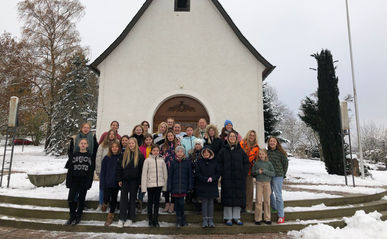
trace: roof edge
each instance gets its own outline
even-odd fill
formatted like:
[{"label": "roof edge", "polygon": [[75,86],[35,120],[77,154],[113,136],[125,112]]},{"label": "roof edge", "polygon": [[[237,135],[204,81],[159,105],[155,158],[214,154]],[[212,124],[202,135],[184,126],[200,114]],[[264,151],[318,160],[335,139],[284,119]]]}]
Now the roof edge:
[{"label": "roof edge", "polygon": [[97,67],[118,45],[122,42],[141,17],[147,9],[152,2],[154,0],[146,0],[140,9],[133,18],[123,31],[115,41],[98,57],[91,64],[92,68],[97,70],[99,75],[99,71]]},{"label": "roof edge", "polygon": [[211,0],[212,2],[221,14],[232,29],[239,39],[248,49],[254,56],[257,60],[263,64],[266,68],[263,72],[262,75],[263,80],[274,70],[275,66],[274,66],[261,55],[254,47],[244,36],[233,21],[226,11],[223,7],[218,0]]}]

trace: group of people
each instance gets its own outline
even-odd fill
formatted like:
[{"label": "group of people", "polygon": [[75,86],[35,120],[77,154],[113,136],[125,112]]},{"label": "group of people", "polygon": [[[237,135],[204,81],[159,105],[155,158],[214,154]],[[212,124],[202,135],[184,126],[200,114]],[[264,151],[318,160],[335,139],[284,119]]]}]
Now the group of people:
[{"label": "group of people", "polygon": [[[258,146],[256,132],[250,129],[244,138],[234,129],[232,121],[226,120],[220,134],[216,126],[206,122],[203,118],[199,120],[196,129],[190,126],[186,127],[183,133],[181,125],[170,118],[159,124],[157,132],[153,135],[149,133],[149,124],[146,120],[133,128],[131,136],[118,134],[119,124],[116,120],[111,122],[109,131],[103,133],[98,142],[88,123],[82,125],[79,133],[71,137],[68,152],[69,159],[65,165],[68,170],[66,184],[69,189],[68,200],[70,216],[66,224],[78,224],[81,220],[87,190],[91,188],[94,179],[99,179],[99,210],[105,211],[109,209],[105,225],[111,225],[117,208],[117,198],[120,191],[119,214],[118,227],[130,226],[136,219],[136,200],[142,209],[142,201],[146,192],[148,200],[147,209],[149,227],[159,227],[159,205],[161,193],[165,199],[164,212],[176,213],[176,228],[187,226],[184,210],[185,201],[189,200],[197,205],[201,202],[202,228],[214,227],[214,200],[219,197],[219,184],[221,190],[220,197],[223,208],[223,218],[226,225],[243,225],[241,218],[241,209],[253,214],[253,200],[254,186],[256,190],[256,200],[254,214],[255,224],[260,225],[262,223],[271,224],[271,211],[278,212],[278,224],[284,223],[284,205],[282,197],[282,184],[288,168],[287,155],[276,137],[269,137],[267,150]],[[264,208],[264,218],[262,219],[262,208]]]}]

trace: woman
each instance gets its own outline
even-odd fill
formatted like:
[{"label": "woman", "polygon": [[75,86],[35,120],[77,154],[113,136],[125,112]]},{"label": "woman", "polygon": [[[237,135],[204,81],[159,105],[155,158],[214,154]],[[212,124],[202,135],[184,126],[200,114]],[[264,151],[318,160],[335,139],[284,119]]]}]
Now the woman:
[{"label": "woman", "polygon": [[158,125],[158,129],[157,133],[154,134],[153,137],[154,144],[161,145],[165,142],[165,138],[167,131],[168,126],[166,122],[162,122]]},{"label": "woman", "polygon": [[143,143],[144,139],[144,130],[142,126],[141,125],[137,125],[133,128],[131,137],[137,138],[136,139],[138,144],[140,147]]},{"label": "woman", "polygon": [[88,122],[84,122],[81,126],[80,130],[78,134],[74,135],[70,138],[68,153],[69,158],[72,158],[72,154],[80,151],[79,144],[80,139],[84,138],[88,139],[87,140],[88,145],[87,150],[91,155],[92,159],[95,160],[98,147],[98,143],[95,135],[91,131],[91,126]]},{"label": "woman", "polygon": [[242,139],[242,138],[238,132],[233,129],[233,124],[230,120],[226,120],[224,124],[224,126],[221,131],[221,135],[219,136],[221,140],[226,141],[227,139],[228,134],[232,131],[234,131],[237,135],[237,139],[239,143]]},{"label": "woman", "polygon": [[235,131],[231,131],[228,135],[225,145],[220,151],[217,157],[219,164],[219,170],[221,177],[221,201],[224,208],[224,220],[226,221],[226,225],[231,226],[235,223],[238,225],[243,225],[243,223],[240,219],[240,214],[241,208],[244,208],[246,203],[246,192],[245,188],[246,178],[249,168],[249,161],[247,156],[240,146],[237,140],[237,134]]},{"label": "woman", "polygon": [[141,122],[141,126],[142,126],[144,130],[144,135],[146,132],[147,134],[150,126],[150,125],[148,121],[143,121]]},{"label": "woman", "polygon": [[204,138],[204,146],[210,146],[212,150],[216,157],[222,146],[222,141],[219,137],[219,135],[217,127],[214,125],[211,124],[206,127],[206,132]]},{"label": "woman", "polygon": [[[133,137],[129,138],[128,146],[121,160],[119,161],[117,171],[117,179],[118,183],[121,188],[120,207],[120,212],[118,226],[120,227],[124,227],[124,225],[131,225],[135,221],[136,215],[136,205],[137,191],[141,182],[141,177],[144,160],[144,158],[138,147],[137,140]],[[125,220],[130,219],[127,221]]]},{"label": "woman", "polygon": [[278,217],[277,224],[281,224],[285,222],[284,211],[284,204],[282,196],[282,186],[284,178],[286,175],[288,167],[288,163],[287,154],[281,145],[276,137],[270,136],[268,142],[268,159],[272,164],[274,168],[275,174],[271,181],[271,191],[272,191],[270,199],[271,207],[278,212]]},{"label": "woman", "polygon": [[253,193],[254,187],[253,182],[253,178],[251,174],[251,170],[254,165],[258,155],[259,149],[259,147],[257,143],[257,136],[255,131],[253,130],[249,130],[246,135],[244,139],[239,143],[241,147],[247,155],[250,163],[248,175],[246,178],[246,212],[251,213],[253,212]]},{"label": "woman", "polygon": [[[117,121],[112,121],[110,125],[110,130],[114,130],[116,133],[118,141],[119,139],[120,141],[121,137],[118,133],[119,126],[119,122]],[[98,144],[101,144],[105,138],[108,134],[108,130],[107,132],[104,132],[101,136],[99,140]]]}]

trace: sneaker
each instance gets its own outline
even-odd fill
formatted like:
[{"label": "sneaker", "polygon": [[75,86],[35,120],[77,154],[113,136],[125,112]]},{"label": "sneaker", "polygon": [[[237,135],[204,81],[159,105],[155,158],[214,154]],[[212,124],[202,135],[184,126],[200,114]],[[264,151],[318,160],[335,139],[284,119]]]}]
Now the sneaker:
[{"label": "sneaker", "polygon": [[232,226],[233,224],[232,220],[230,219],[228,220],[227,220],[225,224],[228,226]]},{"label": "sneaker", "polygon": [[132,220],[128,220],[125,222],[125,226],[130,226],[134,223],[133,222]]},{"label": "sneaker", "polygon": [[261,225],[261,222],[259,221],[255,221],[255,225]]},{"label": "sneaker", "polygon": [[119,220],[117,225],[118,225],[119,228],[123,228],[125,223],[124,221],[120,220]]},{"label": "sneaker", "polygon": [[285,218],[283,217],[279,217],[277,221],[277,224],[283,224],[285,222]]},{"label": "sneaker", "polygon": [[238,225],[243,225],[243,222],[239,219],[234,219],[234,223]]},{"label": "sneaker", "polygon": [[270,225],[272,224],[272,221],[264,221],[265,224]]}]

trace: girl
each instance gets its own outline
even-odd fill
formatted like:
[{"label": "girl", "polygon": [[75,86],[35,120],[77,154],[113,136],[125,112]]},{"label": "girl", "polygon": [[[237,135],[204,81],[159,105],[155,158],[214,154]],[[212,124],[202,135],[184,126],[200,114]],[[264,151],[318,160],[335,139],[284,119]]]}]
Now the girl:
[{"label": "girl", "polygon": [[183,137],[182,142],[181,140],[181,144],[185,149],[186,153],[186,157],[188,157],[190,153],[192,153],[193,152],[194,144],[196,138],[197,137],[193,136],[193,127],[189,126],[187,126],[186,129],[186,133],[187,135]]},{"label": "girl", "polygon": [[118,184],[116,178],[117,165],[119,161],[120,161],[122,157],[121,152],[120,143],[116,142],[112,142],[109,147],[109,152],[104,158],[102,162],[100,177],[100,186],[104,192],[104,200],[103,205],[109,205],[110,209],[104,226],[108,226],[112,224],[115,210],[117,206],[117,197],[119,189]]},{"label": "girl", "polygon": [[144,130],[144,134],[146,133],[150,133],[148,132],[150,125],[148,121],[142,121],[141,123],[141,127],[142,126]]},{"label": "girl", "polygon": [[[114,131],[115,131],[116,135],[117,135],[117,139],[120,140],[121,138],[121,137],[118,133],[119,126],[119,122],[117,121],[112,121],[110,125],[110,129]],[[101,144],[104,140],[108,134],[108,132],[104,132],[101,136],[99,140],[98,144]]]},{"label": "girl", "polygon": [[[166,142],[162,145],[161,146],[161,154],[165,159],[165,163],[167,167],[168,172],[171,164],[175,158],[175,149],[177,145],[177,139],[173,131],[169,129],[166,135]],[[174,205],[172,201],[170,201],[170,195],[169,191],[162,194],[165,198],[165,207],[162,212],[166,212],[173,213],[174,209]]]},{"label": "girl", "polygon": [[128,143],[129,137],[128,135],[125,135],[121,137],[121,151],[122,155],[124,153]]},{"label": "girl", "polygon": [[168,180],[168,191],[171,192],[173,198],[176,206],[175,208],[176,214],[176,227],[179,228],[183,226],[188,226],[184,217],[184,198],[187,194],[192,188],[192,178],[191,163],[187,160],[185,160],[185,150],[183,146],[177,146],[175,150],[176,154],[176,159],[172,161],[169,171]]},{"label": "girl", "polygon": [[[117,179],[118,183],[121,188],[120,207],[120,212],[118,226],[123,228],[125,225],[131,225],[135,219],[136,214],[136,205],[137,191],[139,186],[141,182],[141,176],[144,160],[144,158],[138,147],[137,141],[134,137],[130,137],[128,142],[128,146],[123,157],[119,162],[117,172]],[[126,223],[127,217],[129,219]],[[130,197],[127,195],[130,194]]]},{"label": "girl", "polygon": [[203,147],[203,143],[202,139],[197,138],[195,141],[194,151],[189,155],[189,160],[191,163],[192,175],[193,179],[192,186],[193,190],[189,193],[187,197],[187,201],[191,201],[190,202],[195,204],[195,205],[199,212],[200,210],[200,208],[198,202],[197,204],[196,186],[196,182],[195,178],[197,166],[199,162],[200,162],[202,157],[201,155],[201,151]]},{"label": "girl", "polygon": [[165,140],[165,138],[167,131],[168,126],[166,122],[161,122],[158,127],[158,132],[153,135],[153,139],[155,144],[159,145],[159,146],[163,144]]},{"label": "girl", "polygon": [[227,141],[227,137],[230,132],[233,131],[237,134],[237,139],[239,143],[242,139],[242,138],[239,133],[234,130],[233,128],[233,124],[230,120],[226,120],[224,124],[224,126],[221,131],[221,135],[220,136],[221,140],[226,141]]},{"label": "girl", "polygon": [[243,223],[240,219],[240,209],[245,207],[246,199],[246,192],[245,188],[246,184],[246,178],[249,168],[249,161],[247,156],[240,146],[237,140],[237,134],[235,131],[231,131],[228,135],[225,145],[218,154],[217,158],[219,165],[221,178],[221,201],[224,208],[224,220],[226,221],[226,225],[231,226],[233,225],[233,221],[238,225],[243,225]]},{"label": "girl", "polygon": [[137,138],[136,139],[137,141],[139,146],[141,146],[143,144],[144,138],[144,130],[142,126],[141,125],[137,125],[133,128],[131,137]]},{"label": "girl", "polygon": [[152,145],[153,145],[153,138],[151,134],[147,133],[144,136],[144,140],[143,144],[139,148],[144,157],[144,158],[148,158],[150,154]]},{"label": "girl", "polygon": [[159,227],[158,217],[159,205],[161,191],[166,191],[167,187],[168,172],[165,163],[164,158],[160,157],[159,154],[160,151],[158,145],[153,145],[151,148],[151,155],[145,160],[141,180],[141,188],[143,193],[148,192],[148,209],[149,226]]},{"label": "girl", "polygon": [[197,196],[201,199],[202,203],[202,215],[203,219],[202,226],[203,228],[208,227],[214,228],[215,226],[213,218],[214,210],[214,199],[219,196],[218,187],[219,174],[217,161],[214,158],[215,154],[209,146],[205,146],[201,152],[202,159],[198,163],[196,174]]},{"label": "girl", "polygon": [[204,138],[204,143],[205,147],[206,145],[210,146],[216,157],[222,146],[222,141],[219,137],[219,135],[217,127],[214,125],[208,125],[206,128],[206,132]]},{"label": "girl", "polygon": [[[113,142],[118,142],[116,135],[116,131],[112,130],[109,130],[107,136],[103,141],[98,149],[96,157],[96,173],[99,178],[100,175],[102,159],[108,154],[109,149],[109,145]],[[107,208],[107,205],[104,205],[103,202],[104,197],[103,188],[102,189],[100,184],[99,201],[99,205],[97,209],[98,211],[99,209],[103,212],[105,212]]]},{"label": "girl", "polygon": [[282,197],[282,188],[283,180],[286,174],[288,167],[288,163],[287,154],[278,141],[277,137],[270,136],[268,142],[268,152],[267,150],[269,160],[272,164],[274,168],[275,174],[271,181],[271,189],[272,193],[270,199],[271,207],[278,212],[278,219],[277,224],[281,224],[285,222],[284,213],[284,203]]},{"label": "girl", "polygon": [[69,225],[73,223],[78,225],[81,220],[81,217],[83,213],[84,205],[85,198],[87,193],[87,190],[91,188],[93,177],[95,162],[92,158],[92,156],[88,150],[88,142],[86,138],[81,138],[77,147],[79,151],[74,152],[67,162],[65,168],[69,169],[68,170],[66,181],[66,187],[69,188],[68,201],[69,208],[70,212],[70,216],[66,224]]},{"label": "girl", "polygon": [[270,182],[274,174],[274,169],[272,164],[268,161],[267,152],[265,149],[260,149],[258,156],[258,161],[256,161],[252,169],[252,174],[256,179],[256,194],[255,215],[254,217],[256,225],[260,225],[262,220],[262,199],[264,199],[264,216],[265,218],[264,223],[270,225],[271,223],[270,199],[271,192]]},{"label": "girl", "polygon": [[252,213],[253,207],[253,178],[251,175],[251,171],[252,167],[253,167],[258,155],[259,147],[257,143],[257,139],[256,132],[253,130],[249,130],[246,135],[245,137],[240,143],[241,148],[244,150],[248,157],[250,163],[248,176],[246,178],[246,212],[251,213]]},{"label": "girl", "polygon": [[[144,136],[144,140],[143,144],[139,148],[144,157],[144,158],[148,158],[150,154],[152,145],[153,145],[153,139],[151,134],[147,133]],[[138,193],[138,209],[141,213],[142,209],[143,200],[145,193],[142,193],[141,188],[139,188]]]}]

